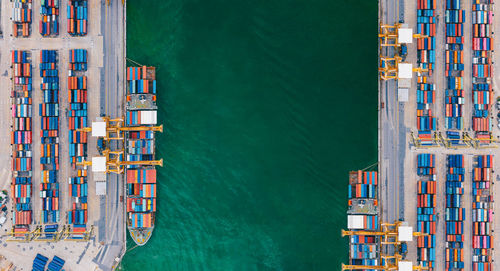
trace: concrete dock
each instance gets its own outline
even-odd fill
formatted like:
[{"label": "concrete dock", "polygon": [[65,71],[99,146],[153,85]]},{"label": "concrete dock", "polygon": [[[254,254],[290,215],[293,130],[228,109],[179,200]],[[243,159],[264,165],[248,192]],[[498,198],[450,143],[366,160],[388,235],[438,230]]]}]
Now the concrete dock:
[{"label": "concrete dock", "polygon": [[[423,153],[436,154],[437,183],[436,204],[437,223],[436,228],[436,241],[435,270],[445,270],[445,208],[446,156],[450,154],[463,154],[465,161],[465,170],[464,193],[461,200],[462,206],[466,211],[463,236],[465,270],[472,270],[472,179],[473,155],[493,155],[493,183],[494,199],[500,197],[500,185],[495,184],[500,178],[500,147],[483,148],[449,148],[442,146],[430,148],[419,148],[412,144],[411,132],[417,132],[416,74],[414,74],[408,102],[398,102],[397,82],[393,80],[379,80],[379,149],[380,197],[382,208],[381,220],[385,222],[405,221],[416,230],[417,220],[417,164],[417,155]],[[446,82],[445,71],[445,1],[437,1],[436,14],[437,19],[436,34],[436,61],[432,80],[436,85],[436,99],[433,103],[433,114],[437,119],[437,131],[445,132],[445,86]],[[463,131],[474,134],[472,127],[472,114],[473,110],[472,91],[472,0],[461,0],[461,8],[465,10],[464,35],[464,61],[465,67],[463,84],[465,93],[464,118]],[[417,17],[417,0],[381,0],[379,4],[379,24],[393,24],[403,21],[416,33]],[[498,40],[496,40],[493,53],[493,102],[500,94],[497,89],[500,82],[497,74],[500,69],[500,61],[496,61],[500,47]],[[499,204],[495,201],[493,205],[493,248],[500,248],[500,219]],[[408,55],[405,62],[412,63],[415,68],[417,61],[416,40],[408,46]],[[493,124],[492,137],[498,139],[500,135],[496,118],[499,112],[494,105],[490,115]],[[408,245],[408,259],[416,263],[417,259],[416,241]],[[395,55],[391,47],[381,50],[381,55],[390,56]],[[493,261],[493,270],[500,270],[500,261]],[[498,23],[497,16],[493,16],[493,34]],[[499,14],[500,8],[496,3],[493,10],[494,15]],[[496,249],[493,249],[493,260],[496,256]]]},{"label": "concrete dock", "polygon": [[[42,101],[40,86],[41,79],[39,75],[39,51],[47,49],[58,51],[59,87],[59,138],[60,142],[59,157],[60,168],[58,177],[60,198],[59,208],[61,216],[60,225],[66,224],[66,216],[71,207],[67,180],[75,171],[70,167],[68,137],[68,117],[64,112],[69,107],[67,85],[69,49],[87,49],[89,58],[87,74],[88,80],[88,124],[97,117],[103,114],[113,117],[123,117],[123,106],[125,71],[126,36],[125,28],[126,17],[125,6],[118,0],[111,0],[109,7],[106,0],[88,0],[88,34],[83,37],[72,37],[67,32],[67,1],[60,1],[59,34],[56,38],[42,37],[38,32],[40,1],[33,1],[32,14],[31,34],[29,38],[13,37],[11,17],[13,5],[11,1],[0,1],[0,28],[3,32],[3,38],[0,38],[0,85],[4,86],[0,94],[0,126],[2,131],[0,137],[0,190],[10,190],[12,172],[10,168],[11,160],[10,132],[12,123],[10,108],[11,104],[10,93],[12,72],[10,54],[11,50],[26,50],[31,52],[33,84],[32,99],[33,109],[32,119],[33,143],[33,185],[32,194],[33,226],[40,223],[41,200],[38,191],[40,180],[40,117],[38,113],[38,106]],[[50,243],[44,242],[7,242],[5,234],[12,228],[12,212],[9,213],[8,222],[0,228],[0,254],[20,270],[30,270],[35,255],[39,253],[50,258],[56,255],[66,261],[64,270],[113,270],[125,253],[126,247],[125,207],[120,198],[124,196],[123,178],[116,175],[107,175],[107,196],[96,196],[95,183],[89,171],[88,186],[88,220],[87,227],[94,225],[94,234],[89,242],[62,241]],[[96,140],[89,135],[87,157],[97,156]],[[10,211],[12,201],[8,201]]]}]

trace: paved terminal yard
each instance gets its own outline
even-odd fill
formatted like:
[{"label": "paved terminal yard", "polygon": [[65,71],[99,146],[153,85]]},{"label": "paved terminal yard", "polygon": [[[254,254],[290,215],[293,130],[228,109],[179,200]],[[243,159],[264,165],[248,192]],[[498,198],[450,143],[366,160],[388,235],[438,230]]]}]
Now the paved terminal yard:
[{"label": "paved terminal yard", "polygon": [[[389,222],[404,220],[416,229],[417,221],[417,183],[421,178],[417,173],[417,155],[426,153],[435,155],[437,188],[435,213],[437,218],[436,229],[436,249],[434,270],[445,270],[445,250],[446,246],[445,219],[446,186],[447,155],[460,154],[464,156],[465,175],[463,185],[464,191],[461,201],[461,207],[465,208],[465,218],[463,232],[463,252],[464,270],[472,270],[472,208],[473,204],[472,187],[472,171],[475,164],[474,155],[493,155],[492,177],[493,207],[492,234],[494,242],[492,247],[500,249],[500,204],[500,177],[500,147],[486,148],[447,148],[442,146],[427,148],[414,146],[411,133],[417,134],[417,99],[416,94],[417,76],[414,72],[407,102],[398,102],[397,81],[379,81],[379,144],[380,196],[382,208],[382,221]],[[435,97],[433,104],[433,114],[437,119],[437,131],[446,132],[445,123],[445,92],[446,88],[445,65],[445,10],[446,1],[437,1],[435,16],[437,18],[436,27],[435,65],[431,81],[436,84]],[[472,7],[474,0],[460,0],[460,8],[465,10],[463,52],[464,66],[463,85],[465,102],[463,109],[463,127],[461,132],[466,132],[473,138],[472,119],[473,108],[472,97]],[[417,20],[417,0],[380,0],[379,20],[381,24],[394,24],[401,20],[416,32]],[[500,71],[500,46],[497,38],[493,33],[494,45],[492,57],[493,74],[491,83],[493,87],[493,106],[496,102],[496,98],[500,96],[498,71]],[[496,117],[499,112],[494,105],[489,116],[493,125],[491,132],[494,139],[500,139],[500,130],[497,125]],[[405,61],[416,66],[417,60],[416,38],[408,47],[408,55]],[[499,23],[500,5],[492,5],[493,17],[492,29],[494,33]],[[417,247],[416,242],[408,245],[407,258],[417,263]],[[382,55],[393,55],[393,48],[382,49]],[[500,261],[492,261],[493,269],[500,270]],[[493,259],[499,257],[493,248],[492,252]]]},{"label": "paved terminal yard", "polygon": [[[86,49],[88,53],[87,87],[88,91],[88,124],[102,113],[112,117],[121,117],[124,86],[125,56],[125,8],[120,1],[112,0],[108,7],[105,0],[88,0],[88,20],[87,35],[82,37],[72,37],[67,32],[67,1],[60,1],[59,34],[56,38],[42,37],[38,30],[40,1],[33,1],[31,32],[30,37],[13,37],[11,17],[13,5],[11,1],[1,1],[0,28],[3,32],[3,36],[0,40],[0,102],[0,190],[10,190],[12,173],[10,168],[11,158],[10,132],[12,123],[10,91],[12,87],[11,50],[26,50],[31,52],[32,76],[33,81],[32,102],[33,166],[32,193],[33,227],[40,223],[41,199],[39,194],[40,172],[40,124],[41,118],[38,113],[38,105],[42,102],[41,81],[39,69],[41,50],[58,50],[59,88],[59,178],[59,198],[60,226],[67,224],[67,211],[71,210],[71,199],[69,195],[68,177],[76,175],[69,162],[68,127],[68,118],[66,114],[68,107],[68,58],[70,49]],[[62,241],[49,243],[45,242],[8,242],[6,234],[12,227],[12,212],[9,213],[7,222],[0,228],[0,255],[19,270],[30,270],[34,258],[37,252],[50,258],[56,255],[66,260],[64,270],[109,270],[113,269],[125,251],[126,228],[124,222],[124,207],[119,197],[124,195],[124,187],[120,177],[108,176],[106,196],[96,196],[95,183],[89,170],[88,187],[88,215],[87,230],[92,224],[94,228],[92,239],[88,242]],[[88,136],[87,157],[97,156],[96,140]],[[7,207],[12,210],[11,199]]]}]

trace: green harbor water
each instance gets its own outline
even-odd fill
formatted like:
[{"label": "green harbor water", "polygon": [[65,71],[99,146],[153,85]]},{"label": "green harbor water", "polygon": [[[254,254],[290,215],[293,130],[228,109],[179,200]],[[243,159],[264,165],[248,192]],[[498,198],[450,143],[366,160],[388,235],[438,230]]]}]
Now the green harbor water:
[{"label": "green harbor water", "polygon": [[[363,0],[336,1],[330,0],[269,0],[265,1],[181,0],[148,1],[128,0],[127,5],[127,56],[137,62],[157,67],[159,118],[165,128],[157,143],[157,155],[165,160],[164,167],[159,170],[158,209],[153,236],[146,246],[134,248],[123,259],[121,270],[340,270],[340,264],[347,261],[347,239],[341,238],[340,231],[346,225],[347,191],[347,175],[349,170],[363,168],[377,161],[377,1]],[[128,249],[134,247],[133,241],[128,238]]]}]

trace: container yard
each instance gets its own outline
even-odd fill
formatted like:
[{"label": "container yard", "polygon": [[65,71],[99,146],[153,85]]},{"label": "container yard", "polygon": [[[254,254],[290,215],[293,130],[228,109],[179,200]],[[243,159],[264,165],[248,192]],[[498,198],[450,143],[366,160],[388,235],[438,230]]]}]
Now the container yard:
[{"label": "container yard", "polygon": [[[120,1],[76,0],[67,1],[51,0],[13,0],[0,2],[0,27],[3,31],[0,41],[1,68],[0,84],[11,91],[0,92],[1,114],[8,117],[1,120],[0,149],[6,155],[0,156],[0,210],[0,244],[2,248],[0,268],[7,264],[16,270],[115,270],[126,250],[126,174],[95,174],[91,167],[78,164],[99,155],[97,139],[89,136],[84,129],[90,126],[90,121],[104,115],[114,118],[126,118],[124,107],[126,92],[125,45],[125,7]],[[156,188],[141,185],[139,192],[140,200],[131,205],[137,213],[156,210]],[[131,145],[131,153],[138,152],[147,157],[154,149],[154,145],[145,141],[152,135],[143,132],[136,136],[144,140]],[[156,84],[143,84],[139,86],[141,93],[156,90]],[[138,117],[138,123],[156,121],[155,116],[146,114]],[[145,227],[148,220],[143,218]]]},{"label": "container yard", "polygon": [[[366,223],[356,232],[353,226],[352,210],[353,198],[367,196],[365,188],[353,188],[350,181],[347,215],[349,261],[342,270],[500,270],[500,263],[495,259],[495,248],[500,246],[497,227],[500,223],[500,216],[496,215],[495,197],[500,194],[500,186],[495,184],[500,178],[496,156],[500,156],[500,93],[494,89],[499,83],[494,74],[500,68],[494,52],[500,49],[495,41],[495,19],[500,7],[489,0],[406,0],[379,2],[379,88],[378,163],[370,168],[378,173],[377,199],[379,216],[378,230],[371,230],[379,239],[370,239],[379,246],[352,249],[352,244],[367,237],[370,231]],[[382,228],[388,223],[404,223],[413,228],[413,241],[396,241],[394,246],[383,245],[383,239],[390,234]],[[385,263],[381,262],[381,254],[387,255]]]}]

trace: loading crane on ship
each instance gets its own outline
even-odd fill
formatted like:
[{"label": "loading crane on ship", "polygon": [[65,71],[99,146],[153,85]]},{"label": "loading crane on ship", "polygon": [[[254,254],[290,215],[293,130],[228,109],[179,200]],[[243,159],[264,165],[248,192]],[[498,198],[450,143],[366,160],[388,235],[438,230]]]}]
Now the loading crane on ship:
[{"label": "loading crane on ship", "polygon": [[[403,242],[413,241],[413,237],[427,236],[429,234],[418,232],[413,232],[413,228],[405,225],[403,221],[397,221],[393,223],[380,223],[381,230],[377,231],[359,230],[361,231],[350,231],[342,230],[342,236],[378,236],[383,238],[380,245],[394,245],[394,247],[400,246],[402,241]],[[380,258],[384,260],[384,265],[375,266],[359,265],[346,265],[342,264],[342,270],[358,270],[362,269],[385,270],[396,270],[400,271],[419,270],[428,270],[428,267],[418,266],[413,266],[413,263],[409,261],[402,261],[403,257],[399,253],[395,252],[394,255],[381,255]]]}]

